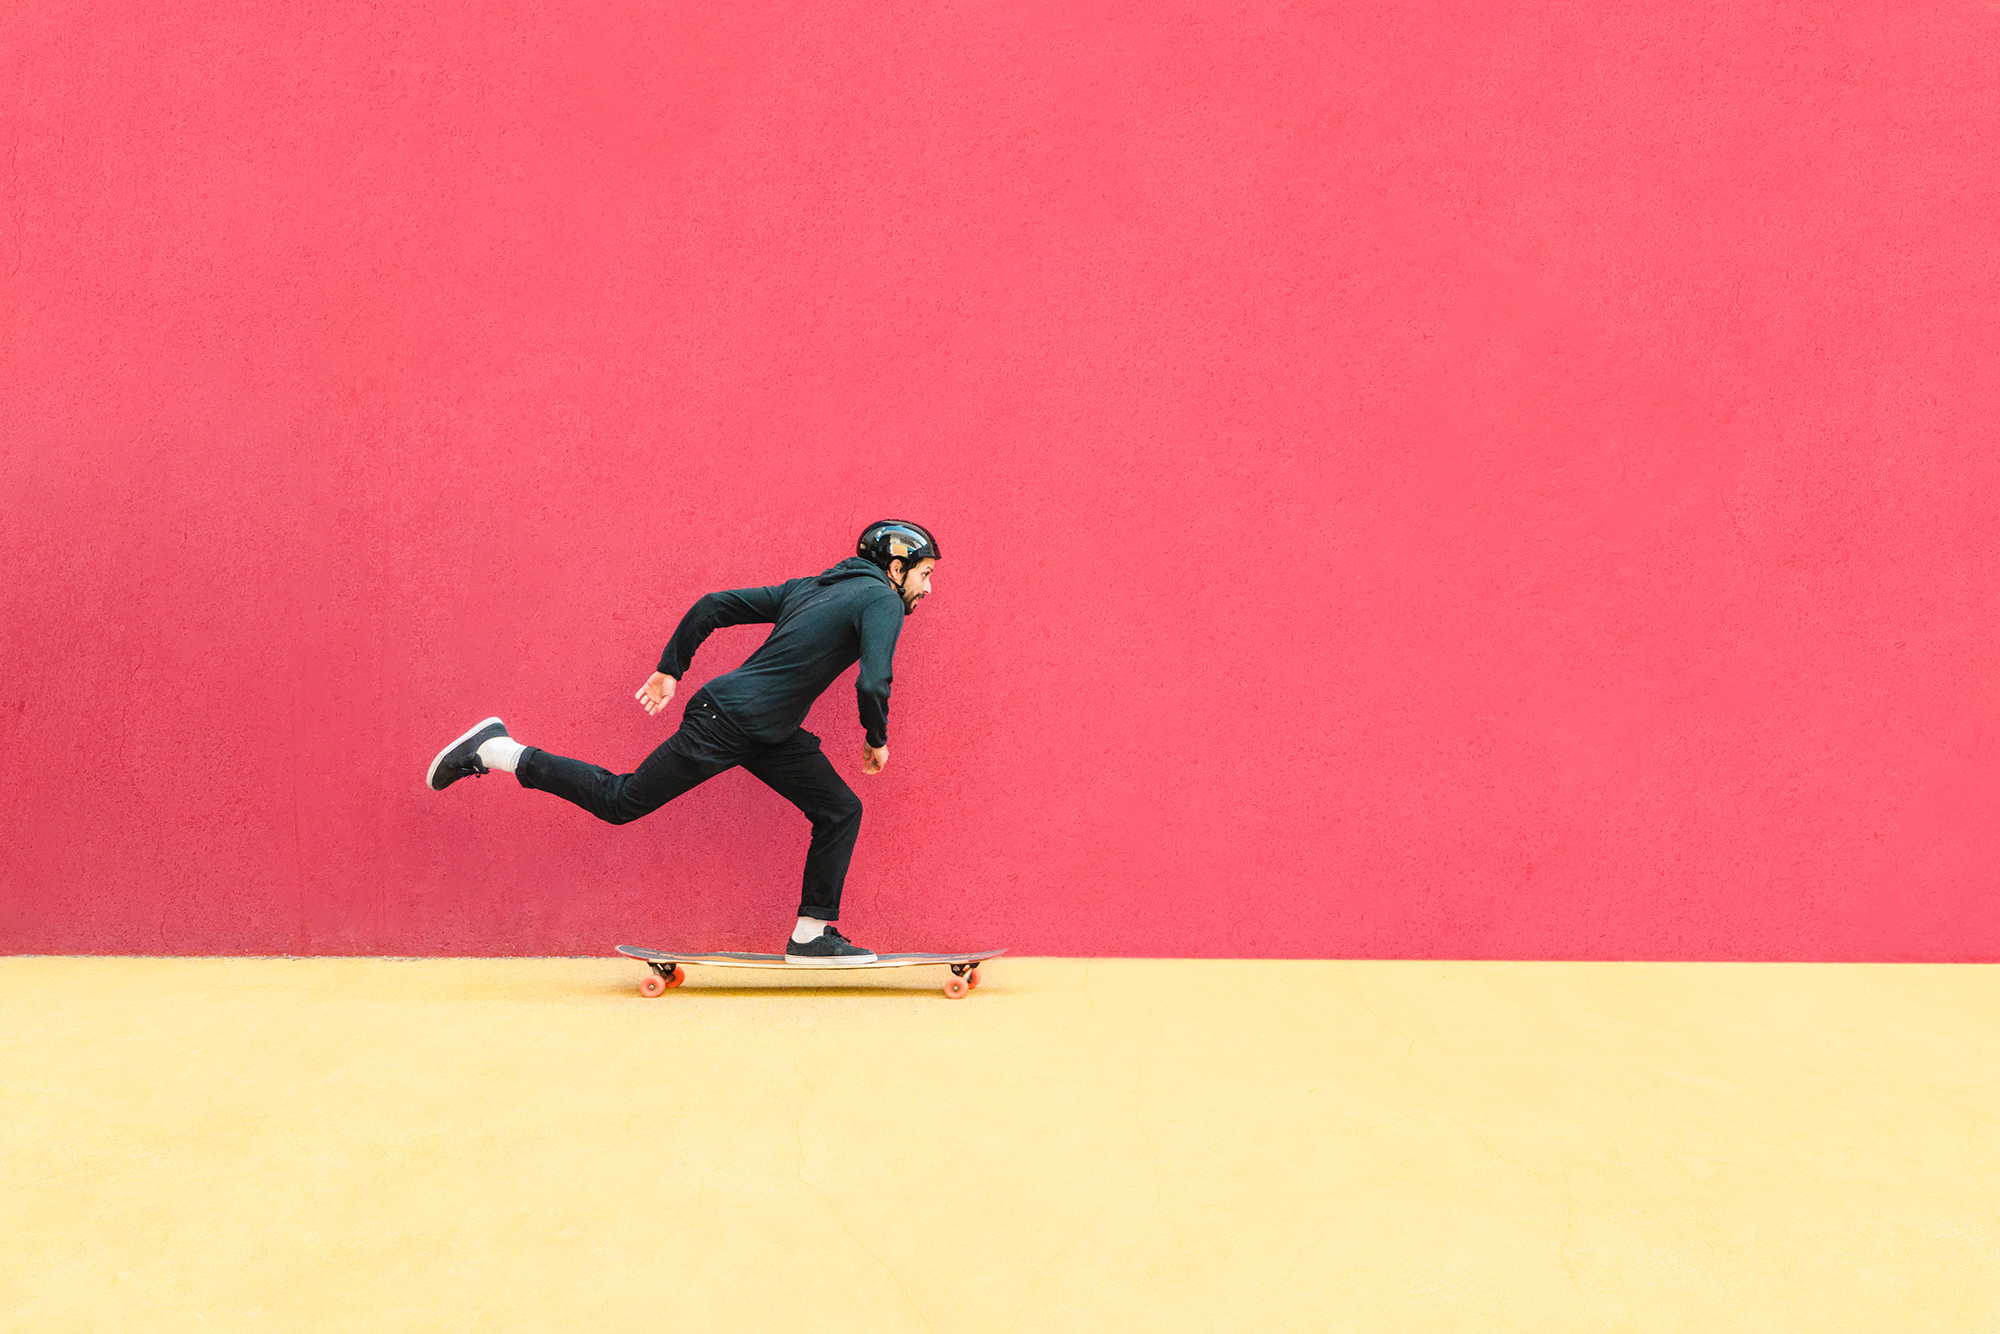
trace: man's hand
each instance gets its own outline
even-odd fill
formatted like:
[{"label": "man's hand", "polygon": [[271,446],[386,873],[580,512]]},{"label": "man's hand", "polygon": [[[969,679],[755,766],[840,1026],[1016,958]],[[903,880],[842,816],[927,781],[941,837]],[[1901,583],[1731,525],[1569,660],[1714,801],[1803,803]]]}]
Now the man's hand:
[{"label": "man's hand", "polygon": [[673,697],[677,684],[675,678],[656,672],[638,690],[635,697],[649,715],[657,715]]},{"label": "man's hand", "polygon": [[879,773],[888,762],[888,750],[886,746],[876,747],[868,746],[864,741],[865,759],[862,773],[870,775]]}]

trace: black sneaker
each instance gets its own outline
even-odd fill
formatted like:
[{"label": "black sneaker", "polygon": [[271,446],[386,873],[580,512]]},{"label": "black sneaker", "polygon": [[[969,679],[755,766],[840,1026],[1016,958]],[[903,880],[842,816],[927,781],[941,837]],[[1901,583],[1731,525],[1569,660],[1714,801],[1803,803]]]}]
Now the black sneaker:
[{"label": "black sneaker", "polygon": [[489,772],[487,766],[478,759],[477,752],[481,744],[490,739],[509,735],[502,721],[497,717],[484,720],[452,742],[434,758],[427,773],[426,784],[431,790],[440,791],[462,778],[470,776],[483,776]]},{"label": "black sneaker", "polygon": [[833,925],[828,924],[821,935],[805,943],[789,941],[785,956],[788,962],[814,963],[861,964],[876,962],[877,955],[847,940]]}]

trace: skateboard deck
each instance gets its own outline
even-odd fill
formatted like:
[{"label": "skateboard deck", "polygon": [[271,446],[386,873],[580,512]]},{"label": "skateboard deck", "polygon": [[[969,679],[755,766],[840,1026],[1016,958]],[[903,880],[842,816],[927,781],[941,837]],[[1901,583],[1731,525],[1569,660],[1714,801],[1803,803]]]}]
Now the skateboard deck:
[{"label": "skateboard deck", "polygon": [[646,962],[653,973],[641,983],[640,992],[651,998],[685,982],[685,965],[749,968],[772,968],[790,971],[818,970],[843,972],[923,965],[949,966],[952,976],[944,985],[945,994],[952,999],[962,998],[979,985],[978,970],[980,963],[1006,953],[1006,949],[966,953],[920,953],[882,954],[868,963],[845,963],[832,960],[791,961],[785,955],[731,952],[709,953],[673,953],[623,945],[616,947],[620,953]]}]

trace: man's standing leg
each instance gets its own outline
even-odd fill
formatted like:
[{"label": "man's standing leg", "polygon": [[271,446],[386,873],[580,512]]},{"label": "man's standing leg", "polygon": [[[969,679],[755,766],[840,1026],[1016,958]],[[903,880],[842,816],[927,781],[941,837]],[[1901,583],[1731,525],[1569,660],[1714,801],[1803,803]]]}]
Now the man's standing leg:
[{"label": "man's standing leg", "polygon": [[838,919],[842,891],[863,815],[861,802],[822,753],[819,737],[801,728],[776,746],[761,748],[743,758],[742,766],[793,804],[812,822],[812,837],[805,865],[800,909],[801,929],[811,920],[830,924],[824,935],[805,942],[797,938],[806,931],[797,931],[787,957],[827,957],[855,962],[871,961],[874,956],[844,940],[829,926]]}]

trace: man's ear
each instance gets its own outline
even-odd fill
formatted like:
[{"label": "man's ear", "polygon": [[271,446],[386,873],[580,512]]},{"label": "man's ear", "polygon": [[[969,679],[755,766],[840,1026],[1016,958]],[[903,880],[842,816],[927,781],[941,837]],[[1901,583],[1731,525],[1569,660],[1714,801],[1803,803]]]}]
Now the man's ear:
[{"label": "man's ear", "polygon": [[899,559],[892,559],[888,568],[888,573],[892,583],[897,581],[899,574],[904,573],[899,567],[903,567],[903,562]]}]

